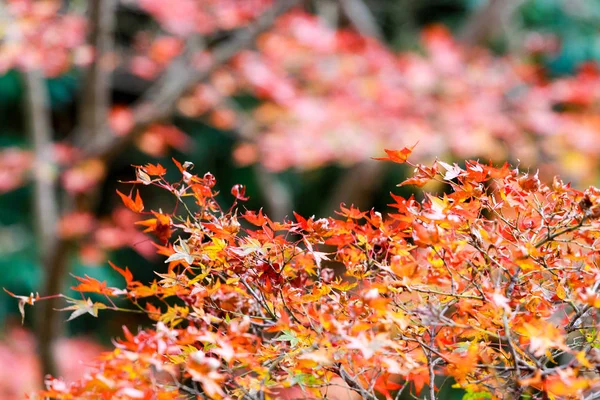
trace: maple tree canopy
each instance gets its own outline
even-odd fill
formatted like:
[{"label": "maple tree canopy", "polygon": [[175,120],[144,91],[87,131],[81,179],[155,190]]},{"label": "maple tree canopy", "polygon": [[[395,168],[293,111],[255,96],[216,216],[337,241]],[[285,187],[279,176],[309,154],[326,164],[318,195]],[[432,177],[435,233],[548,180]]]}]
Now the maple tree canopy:
[{"label": "maple tree canopy", "polygon": [[[392,195],[391,212],[366,211],[342,204],[336,218],[305,218],[295,213],[294,220],[273,221],[261,211],[244,211],[239,202],[246,199],[242,185],[231,189],[236,201],[230,210],[221,209],[217,200],[216,181],[212,174],[194,175],[189,164],[176,163],[182,179],[170,184],[161,165],[136,166],[137,179],[129,184],[152,186],[170,192],[176,200],[172,212],[145,210],[137,191],[120,195],[127,207],[148,218],[138,223],[156,238],[156,248],[168,264],[168,271],[148,285],[138,282],[128,269],[111,264],[125,279],[123,287],[111,287],[90,277],[77,278],[82,300],[64,296],[71,319],[87,313],[100,317],[110,311],[144,313],[155,322],[152,328],[132,332],[125,328],[113,351],[102,355],[81,381],[69,383],[51,377],[40,397],[58,399],[86,399],[277,398],[286,390],[300,390],[301,396],[325,398],[333,386],[340,386],[364,399],[389,398],[404,390],[418,395],[427,386],[432,399],[437,391],[435,376],[449,376],[473,398],[593,398],[600,390],[600,382],[594,373],[600,362],[597,327],[600,281],[598,253],[600,190],[591,187],[581,193],[557,178],[547,187],[533,174],[520,172],[506,164],[499,168],[468,160],[463,167],[438,161],[429,166],[410,163],[410,148],[397,151],[388,150],[386,159],[412,165],[416,173],[403,184],[432,183],[442,194],[425,193],[423,200]],[[20,308],[45,298],[12,295],[20,300]],[[91,294],[102,294],[102,300],[92,301]]]}]

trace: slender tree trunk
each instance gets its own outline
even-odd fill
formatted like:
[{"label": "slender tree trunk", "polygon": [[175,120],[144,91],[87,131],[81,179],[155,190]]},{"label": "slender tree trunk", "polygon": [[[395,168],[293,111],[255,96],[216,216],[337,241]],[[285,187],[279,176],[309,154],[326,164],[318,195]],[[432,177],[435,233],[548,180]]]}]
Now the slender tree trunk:
[{"label": "slender tree trunk", "polygon": [[[38,70],[31,70],[22,74],[25,88],[25,107],[27,111],[29,137],[33,147],[35,160],[34,169],[34,188],[33,205],[37,238],[41,263],[43,268],[44,283],[42,293],[47,294],[49,283],[55,278],[52,266],[59,255],[58,248],[59,241],[56,230],[59,214],[59,209],[56,184],[57,169],[53,157],[53,147],[51,121],[47,88],[42,72]],[[52,351],[52,343],[57,327],[56,319],[47,318],[56,304],[52,300],[44,303],[37,311],[36,317],[36,331],[43,372],[55,375],[57,371]]]},{"label": "slender tree trunk", "polygon": [[459,35],[459,39],[464,43],[468,45],[481,45],[498,33],[502,32],[504,26],[516,10],[524,0],[488,0],[487,3],[479,8],[466,23]]},{"label": "slender tree trunk", "polygon": [[107,124],[108,110],[110,105],[111,87],[112,63],[110,59],[113,53],[114,45],[114,28],[117,4],[116,0],[90,0],[90,8],[89,12],[91,24],[88,42],[94,49],[95,59],[86,71],[81,102],[81,112],[76,141],[78,145],[94,143],[99,136],[107,132]]}]

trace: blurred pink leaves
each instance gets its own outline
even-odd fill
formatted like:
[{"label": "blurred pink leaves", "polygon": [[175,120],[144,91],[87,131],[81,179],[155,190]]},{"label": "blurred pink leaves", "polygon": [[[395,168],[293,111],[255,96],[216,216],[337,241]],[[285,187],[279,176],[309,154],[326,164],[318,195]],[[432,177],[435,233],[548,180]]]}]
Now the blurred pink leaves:
[{"label": "blurred pink leaves", "polygon": [[[38,390],[42,375],[40,364],[36,348],[35,338],[32,333],[18,326],[7,326],[3,336],[3,340],[0,344],[0,394],[0,400],[11,400],[23,398],[24,394]],[[76,338],[61,338],[57,344],[57,364],[59,365],[60,375],[69,380],[80,379],[85,371],[85,365],[95,359],[104,349],[91,339],[83,337]]]}]

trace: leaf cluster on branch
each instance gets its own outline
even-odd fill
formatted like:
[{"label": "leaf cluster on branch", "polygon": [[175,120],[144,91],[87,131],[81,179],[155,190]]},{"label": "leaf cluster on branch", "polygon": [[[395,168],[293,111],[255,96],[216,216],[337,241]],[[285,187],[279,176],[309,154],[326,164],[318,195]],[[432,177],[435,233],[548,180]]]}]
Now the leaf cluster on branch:
[{"label": "leaf cluster on branch", "polygon": [[[86,313],[100,317],[109,310],[145,314],[156,323],[149,329],[124,328],[124,337],[116,341],[114,350],[103,355],[81,381],[69,383],[50,377],[41,397],[61,399],[132,398],[148,399],[213,398],[274,399],[293,389],[307,397],[324,398],[333,387],[341,387],[365,399],[392,398],[404,391],[419,394],[426,386],[430,400],[436,398],[436,375],[453,377],[456,386],[488,398],[593,399],[600,393],[598,320],[600,277],[598,234],[600,211],[600,190],[591,187],[581,193],[557,178],[548,187],[536,176],[505,165],[499,168],[469,160],[464,167],[437,161],[428,166],[409,162],[410,149],[388,150],[388,160],[413,165],[416,173],[403,184],[436,181],[444,194],[427,193],[422,200],[392,195],[391,212],[364,211],[342,204],[336,218],[305,218],[296,214],[293,220],[273,221],[261,211],[243,210],[244,188],[238,185],[230,192],[237,200],[229,211],[219,207],[215,178],[210,173],[195,176],[192,163],[175,163],[181,174],[179,182],[167,182],[162,165],[137,166],[133,185],[153,186],[173,195],[173,207],[147,211],[138,194],[119,194],[127,207],[148,218],[139,224],[157,238],[156,251],[165,257],[169,270],[147,285],[135,280],[129,269],[110,264],[125,280],[124,287],[111,287],[90,277],[78,278],[82,300],[65,297],[72,319]],[[22,307],[45,298],[16,296]],[[92,294],[101,295],[102,300],[91,301]]]},{"label": "leaf cluster on branch", "polygon": [[[292,0],[158,0],[78,2],[11,0],[1,5],[0,71],[21,71],[32,151],[11,149],[0,151],[0,191],[14,190],[32,176],[40,258],[45,274],[43,296],[18,296],[21,308],[47,298],[38,317],[38,348],[44,372],[56,372],[52,348],[61,331],[52,312],[74,248],[87,260],[103,258],[102,252],[129,245],[145,256],[154,249],[136,244],[145,238],[125,213],[116,210],[111,222],[96,220],[96,197],[108,172],[109,161],[133,144],[152,156],[166,155],[168,149],[188,150],[191,138],[172,124],[173,117],[202,118],[218,129],[234,134],[238,143],[232,157],[240,164],[258,163],[257,176],[270,215],[218,208],[212,176],[194,177],[188,164],[181,166],[182,182],[168,184],[162,166],[138,166],[136,184],[165,188],[187,214],[147,210],[139,192],[119,193],[128,208],[148,218],[140,224],[157,236],[159,253],[168,257],[170,268],[155,284],[145,285],[120,268],[128,286],[116,289],[89,277],[79,278],[78,291],[105,296],[107,302],[67,297],[71,318],[113,310],[147,313],[162,325],[125,340],[112,359],[77,387],[52,381],[50,394],[66,397],[99,390],[121,397],[151,396],[153,391],[221,396],[268,396],[293,385],[320,397],[335,384],[366,398],[411,387],[418,392],[428,381],[434,397],[434,375],[452,375],[461,386],[501,397],[500,384],[512,386],[510,397],[523,390],[556,396],[594,393],[595,339],[589,339],[596,305],[595,236],[597,191],[577,192],[557,181],[548,189],[535,177],[471,162],[463,168],[451,164],[416,165],[416,175],[403,183],[421,186],[432,180],[447,184],[448,195],[423,200],[393,198],[396,211],[388,216],[344,206],[341,218],[283,220],[291,213],[290,194],[272,172],[293,168],[305,170],[333,163],[348,165],[367,161],[384,147],[397,147],[420,141],[413,160],[446,153],[463,158],[519,159],[526,165],[541,164],[543,177],[552,161],[569,180],[590,181],[597,169],[599,71],[587,65],[574,77],[551,80],[533,63],[461,46],[443,27],[424,30],[420,51],[396,53],[387,48],[366,6],[357,0],[330,2],[354,28],[335,29],[321,17],[302,11],[306,4]],[[82,74],[81,101],[65,141],[57,131],[46,80],[75,71]],[[123,52],[115,41],[115,16],[128,6],[157,25],[134,32],[133,52]],[[363,192],[383,175],[376,164],[359,165],[337,185],[349,193]],[[111,79],[124,71],[129,83],[136,75],[146,87],[133,104],[113,104]],[[134,362],[140,388],[117,373],[130,370],[127,363]],[[179,349],[179,354],[147,350],[159,342]],[[388,151],[390,161],[405,161],[410,151]],[[231,190],[238,203],[247,197],[241,185]],[[235,323],[239,330],[229,340],[219,337]],[[230,357],[222,350],[234,345],[241,350]],[[119,299],[132,300],[132,308],[123,307]],[[209,335],[199,340],[194,328]],[[105,377],[113,364],[114,378]],[[138,345],[140,357],[130,353]]]}]

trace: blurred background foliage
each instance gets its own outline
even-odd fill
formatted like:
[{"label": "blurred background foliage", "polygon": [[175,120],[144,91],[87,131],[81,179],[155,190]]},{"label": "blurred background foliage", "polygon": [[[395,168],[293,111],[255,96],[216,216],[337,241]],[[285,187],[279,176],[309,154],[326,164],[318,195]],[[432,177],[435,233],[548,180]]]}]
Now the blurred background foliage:
[{"label": "blurred background foliage", "polygon": [[[503,22],[500,33],[483,43],[498,54],[530,55],[522,49],[527,40],[550,40],[556,42],[555,51],[545,52],[534,60],[552,77],[567,76],[574,73],[583,62],[600,61],[600,0],[528,0],[519,2],[508,20]],[[250,200],[244,205],[249,209],[259,209],[269,203],[264,191],[258,190],[261,165],[239,166],[232,157],[237,141],[234,132],[214,128],[201,119],[179,117],[174,120],[175,125],[190,137],[184,146],[173,149],[142,152],[138,146],[131,146],[108,164],[105,182],[97,194],[95,213],[101,219],[111,219],[120,201],[115,194],[121,180],[133,180],[133,165],[160,163],[172,171],[171,157],[181,161],[190,161],[195,164],[194,171],[209,171],[217,177],[219,187],[223,193],[221,200],[224,207],[230,206],[229,188],[238,183],[246,185]],[[42,278],[33,224],[31,183],[26,184],[1,194],[0,206],[0,285],[14,293],[38,292]],[[432,24],[444,24],[457,36],[480,8],[485,6],[486,0],[368,0],[367,4],[383,34],[386,45],[396,51],[421,51],[419,38],[423,29]],[[333,210],[326,202],[341,180],[352,167],[334,164],[308,170],[291,168],[276,173],[278,182],[284,186],[291,197],[293,209],[305,216],[331,214]],[[26,132],[27,115],[23,107],[23,82],[19,71],[9,70],[0,76],[0,148],[29,148]],[[72,130],[82,89],[79,71],[73,69],[67,73],[46,81],[51,103],[55,139],[63,139]],[[131,315],[112,315],[108,318],[96,319],[86,316],[68,324],[68,335],[87,334],[102,344],[109,345],[111,338],[118,335],[123,324],[132,324]],[[107,257],[117,265],[128,266],[140,281],[151,281],[164,267],[163,260],[135,249],[135,245],[112,251]],[[408,195],[414,188],[394,188],[408,173],[402,167],[394,166],[385,170],[381,176],[373,177],[374,182],[361,207],[386,209],[390,190]],[[116,31],[116,45],[125,48],[131,46],[134,32],[152,28],[153,21],[137,9],[124,6],[118,8]],[[79,255],[73,255],[70,260],[72,275],[88,275],[107,282],[108,286],[121,286],[121,277],[106,265],[105,258],[83,260]],[[116,74],[112,94],[114,103],[127,105],[135,101],[149,83],[131,78],[121,79]],[[14,299],[1,295],[0,300],[0,326],[18,322],[20,318]],[[165,207],[173,199],[159,198],[160,192],[142,188],[142,195],[149,208]],[[328,1],[308,5],[316,13],[324,11]],[[28,314],[25,324],[31,328],[33,314]],[[254,100],[248,97],[239,101],[251,105]]]}]

